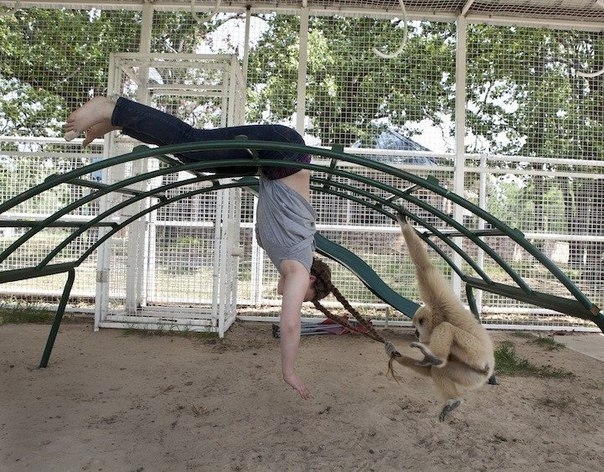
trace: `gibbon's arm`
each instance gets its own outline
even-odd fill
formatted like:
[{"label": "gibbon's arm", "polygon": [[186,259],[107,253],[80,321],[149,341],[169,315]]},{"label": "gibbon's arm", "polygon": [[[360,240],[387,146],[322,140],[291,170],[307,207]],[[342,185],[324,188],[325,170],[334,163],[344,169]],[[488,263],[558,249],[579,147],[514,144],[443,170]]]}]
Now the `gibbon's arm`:
[{"label": "gibbon's arm", "polygon": [[425,304],[437,311],[449,311],[454,307],[457,309],[463,309],[461,303],[451,291],[449,282],[440,271],[434,266],[429,257],[426,245],[412,226],[403,215],[398,214],[397,219],[400,225],[408,250],[410,256],[416,268],[416,276],[421,299]]}]

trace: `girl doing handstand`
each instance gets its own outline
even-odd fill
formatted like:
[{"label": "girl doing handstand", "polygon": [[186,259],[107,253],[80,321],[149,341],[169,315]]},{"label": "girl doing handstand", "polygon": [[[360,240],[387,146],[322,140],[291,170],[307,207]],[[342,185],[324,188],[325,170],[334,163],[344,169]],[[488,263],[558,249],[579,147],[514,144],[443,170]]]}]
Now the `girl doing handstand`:
[{"label": "girl doing handstand", "polygon": [[[303,301],[311,301],[319,306],[318,301],[334,291],[329,266],[313,256],[316,213],[310,204],[310,170],[293,167],[281,167],[263,166],[259,168],[251,164],[244,166],[204,170],[209,172],[247,175],[259,173],[259,191],[256,232],[259,243],[279,271],[278,293],[282,296],[280,319],[280,331],[282,374],[284,381],[297,391],[301,398],[309,399],[309,390],[295,370],[295,360],[299,349],[301,330],[301,309]],[[304,144],[303,138],[294,130],[280,125],[250,125],[211,129],[196,129],[172,115],[122,97],[114,101],[105,97],[95,97],[70,115],[65,126],[65,139],[69,141],[85,132],[83,146],[113,130],[121,130],[124,134],[146,143],[160,146],[190,142],[231,140],[244,134],[250,140],[273,141],[297,144]],[[183,162],[206,161],[233,158],[250,158],[246,149],[189,152],[175,155]],[[309,163],[311,159],[310,155],[288,151],[258,150],[259,158]]]}]

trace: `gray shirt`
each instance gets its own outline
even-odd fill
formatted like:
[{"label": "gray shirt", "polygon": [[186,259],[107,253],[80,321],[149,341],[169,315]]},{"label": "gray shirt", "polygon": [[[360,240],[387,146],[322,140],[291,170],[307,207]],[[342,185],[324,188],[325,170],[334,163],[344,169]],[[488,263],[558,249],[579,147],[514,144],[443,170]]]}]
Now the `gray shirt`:
[{"label": "gray shirt", "polygon": [[305,198],[278,179],[270,180],[261,176],[257,212],[256,235],[259,243],[279,271],[282,260],[295,260],[301,262],[310,273],[315,247],[314,241],[316,212]]}]

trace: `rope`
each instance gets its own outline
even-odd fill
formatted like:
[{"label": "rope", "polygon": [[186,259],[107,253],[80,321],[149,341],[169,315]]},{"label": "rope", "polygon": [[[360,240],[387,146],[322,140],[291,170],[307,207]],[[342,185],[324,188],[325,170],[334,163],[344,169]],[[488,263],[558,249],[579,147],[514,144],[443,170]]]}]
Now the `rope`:
[{"label": "rope", "polygon": [[407,42],[408,30],[408,23],[406,11],[405,6],[403,0],[399,0],[402,12],[403,29],[403,36],[401,44],[397,50],[392,53],[382,53],[379,49],[375,48],[372,49],[373,53],[382,58],[387,59],[394,59],[402,53],[405,48]]},{"label": "rope", "polygon": [[590,73],[588,73],[577,71],[576,74],[577,75],[581,77],[588,78],[594,78],[596,77],[604,74],[604,68],[596,72]]},{"label": "rope", "polygon": [[320,311],[328,318],[334,321],[350,331],[361,334],[385,345],[387,354],[389,352],[390,362],[397,357],[401,357],[401,354],[395,349],[393,344],[387,340],[377,332],[371,322],[360,315],[353,310],[348,310],[365,330],[363,330],[353,324],[346,318],[333,314],[318,302],[314,302],[315,307]]}]

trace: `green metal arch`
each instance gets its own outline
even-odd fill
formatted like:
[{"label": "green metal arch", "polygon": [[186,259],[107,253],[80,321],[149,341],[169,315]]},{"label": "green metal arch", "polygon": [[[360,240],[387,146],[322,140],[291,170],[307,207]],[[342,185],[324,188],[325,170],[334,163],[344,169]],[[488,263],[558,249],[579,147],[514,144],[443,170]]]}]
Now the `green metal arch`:
[{"label": "green metal arch", "polygon": [[[157,177],[163,176],[174,172],[174,168],[163,168],[100,187],[97,193],[88,195],[75,201],[56,212],[38,224],[8,247],[0,256],[0,263],[37,233],[79,207],[114,191],[122,190],[128,186]],[[315,179],[323,184],[319,186],[313,186],[314,190],[332,194],[360,203],[394,219],[394,214],[402,209],[393,203],[394,198],[383,199],[363,190],[328,179]],[[446,214],[412,195],[406,191],[402,191],[376,180],[330,166],[329,178],[335,175],[360,182],[369,186],[393,193],[393,197],[404,199],[424,209],[452,226],[469,238],[473,238],[473,233]],[[135,192],[131,199],[114,206],[89,222],[88,226],[83,226],[69,237],[45,258],[37,268],[41,268],[72,240],[93,226],[120,209],[145,198],[153,196],[170,188],[187,185],[188,180],[177,184],[160,187],[148,192]],[[414,215],[409,215],[417,222],[422,224],[459,254],[489,283],[488,277],[461,248],[435,228]],[[479,239],[473,241],[507,272],[510,276],[525,292],[529,293],[530,289],[518,274],[509,267],[489,246]],[[250,160],[227,160],[210,163],[196,163],[179,166],[178,171],[191,167],[194,172],[209,167],[214,167],[247,164]],[[27,191],[36,195],[35,188],[46,188],[51,181],[55,185],[71,182],[70,174],[76,171],[46,179],[44,183]],[[377,204],[372,204],[347,193],[331,190],[335,188],[343,189],[377,201]],[[427,240],[458,274],[462,274],[461,270],[434,245],[431,241]],[[296,163],[291,165],[324,172],[326,167]],[[95,163],[77,170],[77,175],[88,169],[91,173],[99,164]],[[206,191],[220,190],[226,185],[216,180],[214,186]],[[261,164],[284,165],[282,161],[263,160]],[[122,163],[123,156],[106,160],[106,167],[113,165],[112,159]],[[202,180],[215,180],[215,177],[204,176]],[[144,158],[149,148],[145,148],[143,156],[137,158]],[[124,226],[111,230],[111,235]],[[389,207],[393,213],[385,211],[383,207]],[[154,206],[155,210],[164,205]],[[169,204],[179,199],[170,200]],[[143,216],[144,212],[137,216]]]},{"label": "green metal arch", "polygon": [[[229,167],[236,165],[296,166],[328,174],[327,178],[312,177],[312,191],[328,193],[359,203],[393,219],[398,211],[407,212],[409,217],[428,231],[421,236],[467,284],[520,299],[533,296],[535,292],[478,235],[433,206],[412,195],[412,191],[399,189],[371,178],[337,168],[337,162],[345,162],[403,179],[413,184],[413,188],[422,188],[441,196],[469,211],[491,225],[500,234],[509,237],[539,262],[570,291],[577,301],[570,307],[578,310],[576,316],[593,321],[604,331],[604,320],[601,312],[556,265],[524,238],[522,233],[510,227],[479,207],[433,182],[389,165],[338,151],[300,145],[258,141],[234,141],[180,144],[152,149],[142,146],[129,153],[102,160],[60,175],[52,175],[40,184],[0,204],[0,216],[15,206],[60,184],[70,184],[94,187],[96,191],[71,203],[42,221],[31,224],[31,229],[0,254],[0,263],[19,247],[45,227],[61,225],[60,218],[77,208],[112,192],[131,194],[130,198],[83,224],[60,244],[30,273],[27,269],[0,271],[0,282],[67,271],[80,264],[109,237],[147,212],[189,196],[225,188],[250,185],[245,180],[226,182],[218,180],[217,176],[201,176],[205,169],[224,167],[227,174]],[[260,149],[285,150],[307,153],[332,160],[330,166],[259,159],[253,155],[248,159],[229,159],[221,161],[181,163],[164,155],[213,149],[248,149],[253,152]],[[478,246],[505,270],[519,287],[501,287],[493,282],[451,238],[428,222],[395,203],[399,199],[421,208],[444,222]],[[102,169],[150,157],[159,157],[171,165],[165,168],[128,178],[113,184],[93,184],[81,177]],[[109,230],[102,240],[98,240],[73,263],[50,264],[53,258],[72,241],[89,229],[108,225]],[[165,185],[146,192],[133,190],[125,187],[153,178],[166,175],[178,171],[190,171],[197,176],[187,180]],[[157,197],[159,202],[119,224],[101,221],[122,208],[147,197]],[[481,278],[468,277],[431,239],[437,237],[460,255]],[[213,181],[211,186],[168,198],[162,193],[170,189],[190,184],[201,179]],[[380,190],[391,196],[385,197],[333,180],[333,175],[365,184],[370,188]],[[554,297],[546,302],[554,307],[558,297]]]}]

